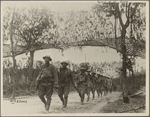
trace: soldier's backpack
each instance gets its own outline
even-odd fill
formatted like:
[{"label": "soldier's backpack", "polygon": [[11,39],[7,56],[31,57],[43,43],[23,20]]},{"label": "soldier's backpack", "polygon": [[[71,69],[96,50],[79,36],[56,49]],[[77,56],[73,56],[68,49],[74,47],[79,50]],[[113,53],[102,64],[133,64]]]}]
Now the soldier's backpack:
[{"label": "soldier's backpack", "polygon": [[78,76],[77,82],[79,83],[87,81],[86,80],[85,76],[86,74],[85,73],[83,74],[80,73]]}]

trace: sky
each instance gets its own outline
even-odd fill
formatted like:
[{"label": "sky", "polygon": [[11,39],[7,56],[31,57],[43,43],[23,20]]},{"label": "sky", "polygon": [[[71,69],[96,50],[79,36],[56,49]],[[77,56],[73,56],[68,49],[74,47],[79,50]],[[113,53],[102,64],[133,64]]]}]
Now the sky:
[{"label": "sky", "polygon": [[[97,62],[99,63],[104,62],[112,62],[114,61],[119,62],[121,61],[121,57],[119,53],[115,52],[117,51],[113,49],[106,47],[108,48],[100,47],[85,47],[81,50],[80,50],[76,48],[71,48],[62,52],[59,50],[54,49],[40,50],[35,52],[34,59],[36,61],[38,60],[43,61],[43,56],[47,55],[51,56],[52,60],[56,62],[57,61],[61,61],[68,60],[74,63],[78,63],[77,64],[84,62],[90,62],[88,63]],[[139,58],[136,59],[136,64],[145,68],[146,62],[146,60],[139,57]],[[27,55],[23,54],[16,57],[17,61],[21,60],[22,62],[22,58],[28,58],[26,57],[30,55],[29,54]]]},{"label": "sky", "polygon": [[[88,62],[104,62],[108,61],[106,62],[116,61],[120,61],[120,57],[119,52],[118,54],[115,50],[107,48],[107,49],[103,47],[85,47],[81,50],[80,50],[76,48],[71,48],[63,52],[59,51],[61,50],[51,49],[36,51],[35,54],[34,59],[37,60],[43,60],[42,57],[46,55],[50,55],[52,57],[53,61],[60,61],[67,60],[71,61],[75,63]],[[25,53],[24,55],[21,55],[15,58],[19,59],[17,60],[21,60],[23,58],[21,57],[26,57]]]}]

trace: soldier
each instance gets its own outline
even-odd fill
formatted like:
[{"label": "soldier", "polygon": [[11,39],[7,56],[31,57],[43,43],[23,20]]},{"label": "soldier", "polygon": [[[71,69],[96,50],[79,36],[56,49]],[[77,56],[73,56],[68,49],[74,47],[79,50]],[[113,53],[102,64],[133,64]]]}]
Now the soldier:
[{"label": "soldier", "polygon": [[92,91],[93,85],[91,79],[91,73],[90,75],[91,70],[89,69],[87,69],[87,73],[89,80],[89,87],[87,89],[87,93],[88,91],[87,96],[89,95],[89,98],[86,100],[89,101],[90,97],[90,91]]},{"label": "soldier", "polygon": [[96,81],[95,72],[92,72],[91,75],[90,80],[92,85],[91,86],[91,91],[93,95],[93,100],[95,98],[95,94],[96,86]]},{"label": "soldier", "polygon": [[109,92],[112,93],[113,84],[112,79],[112,78],[107,77],[107,87]]},{"label": "soldier", "polygon": [[105,76],[103,76],[103,81],[105,91],[104,94],[105,95],[109,94],[108,93],[108,78]]},{"label": "soldier", "polygon": [[68,97],[69,92],[70,88],[70,80],[72,84],[75,89],[76,89],[76,85],[73,80],[73,76],[70,69],[67,68],[68,62],[67,61],[63,61],[62,63],[61,61],[62,68],[60,68],[58,72],[59,76],[58,74],[59,78],[58,79],[59,86],[58,91],[58,95],[60,99],[61,100],[63,105],[63,109],[65,109],[67,107]]},{"label": "soldier", "polygon": [[[43,103],[44,103],[46,112],[48,112],[50,107],[52,94],[53,94],[53,90],[54,84],[58,78],[58,75],[55,67],[51,64],[50,65],[50,61],[52,61],[51,57],[49,56],[44,56],[43,59],[45,60],[45,64],[42,67],[42,69],[36,81],[37,82],[37,86],[36,89],[38,89],[38,93],[39,97]],[[47,102],[44,97],[46,94]]]},{"label": "soldier", "polygon": [[102,94],[104,91],[104,85],[102,80],[104,79],[102,79],[103,77],[104,76],[100,75],[99,71],[97,74],[97,81],[98,83],[97,88],[98,96],[100,93],[102,98]]},{"label": "soldier", "polygon": [[85,66],[81,65],[80,69],[80,73],[78,74],[76,78],[77,82],[77,88],[79,95],[81,99],[81,103],[83,106],[84,103],[84,99],[86,93],[88,96],[88,101],[90,97],[89,92],[89,90],[88,90],[90,87],[88,75],[87,76],[86,70],[87,68]]},{"label": "soldier", "polygon": [[98,77],[97,77],[95,72],[93,70],[92,74],[92,78],[94,83],[95,83],[94,92],[94,94],[96,90],[99,98],[99,84]]}]

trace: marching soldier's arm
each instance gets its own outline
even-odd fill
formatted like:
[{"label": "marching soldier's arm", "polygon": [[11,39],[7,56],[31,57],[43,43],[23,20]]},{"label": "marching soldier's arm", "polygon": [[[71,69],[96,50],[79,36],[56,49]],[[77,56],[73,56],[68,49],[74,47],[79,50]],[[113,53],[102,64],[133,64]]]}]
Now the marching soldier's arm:
[{"label": "marching soldier's arm", "polygon": [[58,80],[58,85],[59,83],[60,72],[61,71],[57,70]]},{"label": "marching soldier's arm", "polygon": [[54,65],[53,68],[53,74],[55,85],[58,85],[58,73]]}]

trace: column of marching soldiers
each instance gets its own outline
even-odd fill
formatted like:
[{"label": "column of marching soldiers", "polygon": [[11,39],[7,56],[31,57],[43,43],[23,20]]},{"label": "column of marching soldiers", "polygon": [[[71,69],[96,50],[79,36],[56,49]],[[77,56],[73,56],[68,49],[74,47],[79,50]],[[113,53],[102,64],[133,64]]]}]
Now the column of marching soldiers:
[{"label": "column of marching soldiers", "polygon": [[[38,76],[36,80],[37,85],[36,86],[37,92],[38,90],[38,95],[42,102],[44,103],[45,107],[45,111],[48,112],[49,110],[52,98],[50,97],[52,97],[54,85],[56,84],[55,79],[58,79],[58,95],[60,99],[62,102],[63,107],[62,108],[63,110],[66,109],[68,101],[68,97],[70,89],[70,83],[78,93],[80,98],[81,98],[81,104],[83,105],[84,103],[85,95],[87,95],[87,101],[91,100],[90,99],[90,92],[92,93],[92,97],[94,100],[95,96],[95,92],[97,92],[98,96],[99,97],[107,95],[108,92],[112,93],[112,91],[116,89],[115,84],[111,78],[104,76],[99,73],[100,72],[96,73],[93,71],[92,71],[86,67],[85,63],[81,63],[80,65],[80,69],[75,75],[75,79],[74,77],[71,70],[67,68],[68,64],[68,62],[66,61],[62,61],[61,64],[61,68],[57,69],[49,62],[53,60],[52,59],[50,56],[44,56],[43,59],[45,60],[45,64],[42,67],[41,71]],[[46,96],[47,100],[46,100],[44,96]]]}]

